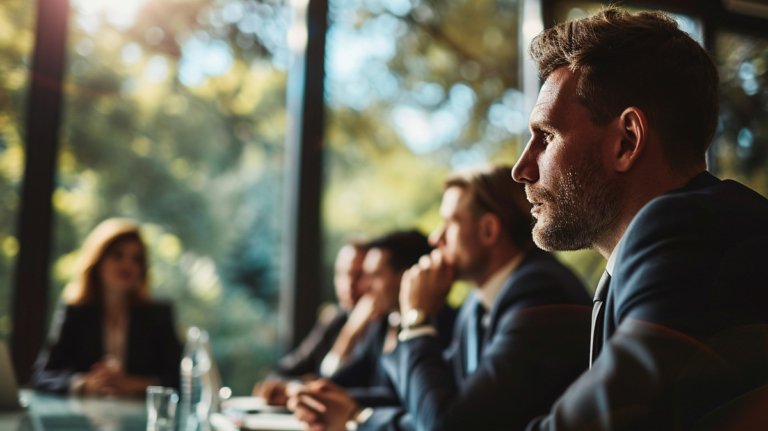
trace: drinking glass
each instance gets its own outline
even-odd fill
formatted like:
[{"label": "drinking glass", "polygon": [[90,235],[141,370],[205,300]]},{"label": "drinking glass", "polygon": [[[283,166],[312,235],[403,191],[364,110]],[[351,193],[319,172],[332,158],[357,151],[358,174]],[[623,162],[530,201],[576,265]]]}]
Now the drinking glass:
[{"label": "drinking glass", "polygon": [[174,422],[176,410],[179,398],[175,388],[156,386],[149,386],[146,391],[147,413],[148,411],[147,424],[147,431],[174,431]]}]

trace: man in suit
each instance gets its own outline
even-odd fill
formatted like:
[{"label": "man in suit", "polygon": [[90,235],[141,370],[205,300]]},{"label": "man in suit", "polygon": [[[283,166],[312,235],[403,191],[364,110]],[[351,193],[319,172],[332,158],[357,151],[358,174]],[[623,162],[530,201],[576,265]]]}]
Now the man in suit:
[{"label": "man in suit", "polygon": [[[321,367],[321,374],[345,389],[359,403],[366,406],[397,405],[398,401],[388,377],[381,365],[380,360],[390,325],[389,314],[398,309],[398,296],[400,289],[400,281],[405,270],[415,264],[422,255],[429,253],[432,249],[424,235],[416,230],[392,232],[368,243],[369,250],[363,263],[363,275],[361,281],[367,292],[360,300],[350,315],[335,344]],[[438,342],[445,348],[450,337],[445,335],[452,328],[455,312],[445,307],[440,314],[438,322],[440,328]]]},{"label": "man in suit", "polygon": [[[400,295],[402,326],[396,348],[381,359],[403,404],[398,408],[361,409],[332,384],[324,381],[315,382],[292,399],[297,417],[309,423],[310,429],[340,430],[345,426],[362,430],[470,430],[521,429],[536,415],[546,411],[549,405],[586,366],[589,319],[589,300],[578,279],[552,256],[532,246],[530,206],[525,201],[523,187],[512,180],[509,167],[489,165],[452,174],[447,180],[440,213],[445,221],[429,238],[438,249],[423,258],[403,276]],[[462,306],[454,328],[454,341],[444,353],[429,321],[443,304],[454,279],[469,280],[478,287]]]},{"label": "man in suit", "polygon": [[[720,180],[706,172],[705,154],[718,124],[718,73],[707,52],[664,14],[644,12],[633,14],[609,7],[591,17],[560,24],[540,34],[529,49],[545,81],[530,119],[531,139],[513,171],[514,178],[524,184],[536,218],[534,241],[545,250],[596,249],[609,261],[594,298],[590,370],[573,383],[547,414],[530,423],[529,430],[654,430],[708,428],[751,397],[750,392],[768,383],[768,201],[739,183]],[[748,429],[767,429],[768,421],[746,425]]]},{"label": "man in suit", "polygon": [[368,247],[365,243],[352,241],[345,244],[338,252],[334,268],[334,286],[339,306],[328,305],[320,313],[317,322],[307,336],[298,347],[280,360],[275,370],[269,378],[254,387],[254,395],[264,397],[271,405],[284,405],[286,401],[285,391],[287,380],[300,379],[305,376],[318,374],[321,363],[333,346],[351,311],[366,291],[366,286],[361,282],[362,266]]}]

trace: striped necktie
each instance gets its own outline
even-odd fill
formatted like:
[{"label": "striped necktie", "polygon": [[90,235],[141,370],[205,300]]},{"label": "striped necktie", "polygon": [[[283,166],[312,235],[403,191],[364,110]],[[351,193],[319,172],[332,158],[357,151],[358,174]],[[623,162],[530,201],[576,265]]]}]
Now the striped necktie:
[{"label": "striped necktie", "polygon": [[611,278],[610,274],[606,270],[601,277],[596,288],[593,304],[591,332],[590,359],[590,369],[598,356],[602,348],[603,340],[605,309],[605,302],[607,297],[608,289]]}]

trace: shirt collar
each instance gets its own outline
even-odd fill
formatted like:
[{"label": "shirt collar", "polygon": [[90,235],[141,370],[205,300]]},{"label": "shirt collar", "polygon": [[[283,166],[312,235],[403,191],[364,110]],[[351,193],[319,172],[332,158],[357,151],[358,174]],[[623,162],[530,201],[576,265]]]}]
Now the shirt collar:
[{"label": "shirt collar", "polygon": [[478,288],[478,295],[481,303],[486,310],[490,310],[509,276],[510,276],[528,253],[520,252],[506,264],[495,272],[483,285]]},{"label": "shirt collar", "polygon": [[622,234],[622,236],[612,251],[607,261],[606,268],[605,268],[609,275],[613,276],[612,275],[615,265],[616,256],[620,246],[623,240],[624,236]]}]

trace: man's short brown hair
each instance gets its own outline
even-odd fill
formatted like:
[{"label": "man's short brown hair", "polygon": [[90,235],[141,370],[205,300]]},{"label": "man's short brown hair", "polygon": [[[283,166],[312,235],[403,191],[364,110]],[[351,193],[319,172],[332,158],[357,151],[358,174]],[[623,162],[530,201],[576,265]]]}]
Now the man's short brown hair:
[{"label": "man's short brown hair", "polygon": [[606,126],[627,108],[633,106],[643,111],[662,144],[665,158],[674,170],[684,170],[705,163],[705,154],[717,128],[719,103],[717,69],[707,52],[677,25],[676,21],[662,12],[648,12],[630,13],[609,6],[590,17],[559,24],[536,37],[530,45],[530,53],[543,79],[559,68],[565,66],[575,73],[580,73],[577,91],[577,99],[590,110],[594,124]]},{"label": "man's short brown hair", "polygon": [[443,188],[460,187],[471,193],[473,204],[473,209],[478,216],[490,212],[499,217],[509,240],[520,247],[526,245],[532,241],[532,229],[533,219],[530,212],[531,204],[527,201],[523,185],[514,181],[511,174],[511,167],[505,165],[491,164],[487,164],[453,172],[446,178]]}]

